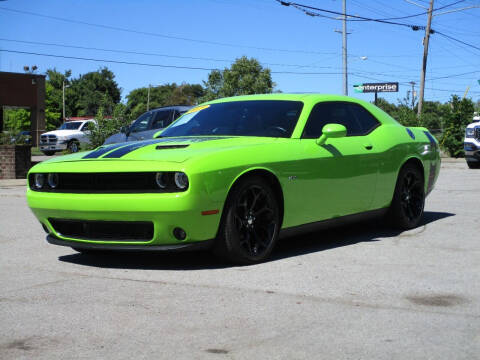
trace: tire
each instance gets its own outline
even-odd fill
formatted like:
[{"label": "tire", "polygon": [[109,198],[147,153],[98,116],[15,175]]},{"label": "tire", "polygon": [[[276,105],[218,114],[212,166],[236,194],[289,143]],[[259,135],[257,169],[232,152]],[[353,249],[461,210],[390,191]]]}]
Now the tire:
[{"label": "tire", "polygon": [[42,151],[43,154],[47,156],[51,156],[54,155],[55,151]]},{"label": "tire", "polygon": [[75,153],[79,151],[79,142],[75,140],[68,141],[67,148],[70,153]]},{"label": "tire", "polygon": [[237,183],[230,192],[226,202],[218,234],[213,249],[214,253],[222,259],[236,264],[245,265],[262,262],[269,257],[278,239],[280,224],[280,216],[278,200],[270,186],[263,178],[257,176],[244,179]]},{"label": "tire", "polygon": [[424,178],[423,171],[417,166],[407,163],[402,167],[398,176],[394,194],[388,215],[391,225],[396,228],[402,230],[406,230],[414,228],[419,225],[423,218],[425,198],[424,183]]},{"label": "tire", "polygon": [[467,164],[470,169],[479,169],[480,167],[480,161],[473,162],[471,161],[467,161]]}]

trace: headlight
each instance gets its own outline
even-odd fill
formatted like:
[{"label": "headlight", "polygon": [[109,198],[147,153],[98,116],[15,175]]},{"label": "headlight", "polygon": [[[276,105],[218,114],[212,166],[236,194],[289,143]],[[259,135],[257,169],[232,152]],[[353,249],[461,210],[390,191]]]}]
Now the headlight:
[{"label": "headlight", "polygon": [[53,189],[57,188],[59,183],[59,178],[58,174],[52,173],[50,173],[47,178],[48,185]]},{"label": "headlight", "polygon": [[188,180],[188,178],[186,174],[182,172],[176,172],[174,176],[175,185],[180,189],[182,189],[182,190],[187,188],[189,183]]},{"label": "headlight", "polygon": [[155,179],[157,184],[159,188],[164,189],[168,186],[168,178],[166,173],[158,172],[160,173],[156,173]]},{"label": "headlight", "polygon": [[45,182],[45,178],[44,174],[35,174],[34,177],[34,184],[35,188],[39,189],[43,188]]},{"label": "headlight", "polygon": [[468,138],[472,138],[474,134],[474,128],[467,128],[466,131],[466,137]]}]

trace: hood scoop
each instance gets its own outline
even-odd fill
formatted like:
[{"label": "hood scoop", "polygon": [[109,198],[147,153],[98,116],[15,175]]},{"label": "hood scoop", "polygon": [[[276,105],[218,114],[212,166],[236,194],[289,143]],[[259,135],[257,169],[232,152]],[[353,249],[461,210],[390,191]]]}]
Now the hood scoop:
[{"label": "hood scoop", "polygon": [[158,145],[156,146],[156,150],[173,149],[185,148],[189,146],[189,144],[180,144],[176,145]]}]

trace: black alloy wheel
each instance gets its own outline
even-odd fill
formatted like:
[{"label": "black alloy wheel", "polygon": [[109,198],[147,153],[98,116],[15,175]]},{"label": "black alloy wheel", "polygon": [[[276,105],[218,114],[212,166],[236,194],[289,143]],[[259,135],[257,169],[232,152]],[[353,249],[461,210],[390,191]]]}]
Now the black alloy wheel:
[{"label": "black alloy wheel", "polygon": [[401,170],[398,177],[395,192],[389,212],[390,219],[393,225],[398,228],[404,230],[411,229],[418,226],[423,217],[425,200],[424,183],[424,178],[423,173],[418,167],[413,164],[406,164]]},{"label": "black alloy wheel", "polygon": [[269,256],[277,240],[280,226],[280,219],[277,200],[274,193],[268,183],[262,177],[253,177],[245,179],[235,186],[230,195],[226,206],[224,216],[214,250],[219,256],[239,264],[250,264],[263,261]]}]

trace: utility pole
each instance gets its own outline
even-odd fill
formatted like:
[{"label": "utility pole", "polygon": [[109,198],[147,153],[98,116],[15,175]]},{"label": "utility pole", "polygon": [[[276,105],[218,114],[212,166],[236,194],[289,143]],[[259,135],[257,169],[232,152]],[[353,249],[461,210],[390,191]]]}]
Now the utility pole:
[{"label": "utility pole", "polygon": [[343,93],[344,95],[348,95],[348,83],[347,62],[347,35],[346,14],[346,0],[343,0],[343,13],[342,40],[342,47],[343,69]]},{"label": "utility pole", "polygon": [[412,97],[412,110],[414,109],[415,99],[415,91],[414,87],[416,83],[413,81],[408,82],[411,84],[412,88],[412,93],[411,91]]},{"label": "utility pole", "polygon": [[63,80],[62,92],[63,94],[63,122],[65,122],[65,80]]},{"label": "utility pole", "polygon": [[148,88],[147,103],[147,111],[149,111],[150,95],[150,91],[151,85],[150,83]]},{"label": "utility pole", "polygon": [[423,60],[422,67],[420,85],[420,91],[418,105],[418,109],[417,116],[420,117],[422,110],[424,94],[425,80],[427,63],[428,51],[429,40],[431,27],[432,13],[434,0],[430,0],[428,12],[428,17],[424,40],[423,42],[424,48]]}]

